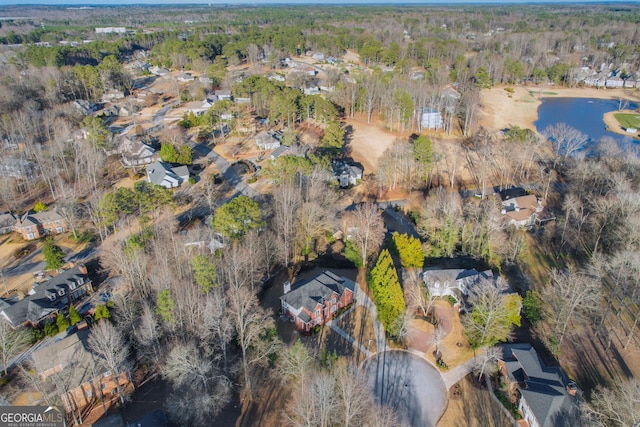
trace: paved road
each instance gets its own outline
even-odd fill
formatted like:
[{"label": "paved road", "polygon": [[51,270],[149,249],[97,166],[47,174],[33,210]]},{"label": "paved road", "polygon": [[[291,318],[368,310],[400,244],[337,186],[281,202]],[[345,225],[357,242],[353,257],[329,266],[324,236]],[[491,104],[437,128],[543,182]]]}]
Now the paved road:
[{"label": "paved road", "polygon": [[375,355],[364,362],[362,367],[367,378],[367,382],[372,388],[375,395],[380,403],[393,409],[403,425],[407,424],[413,427],[434,427],[446,408],[448,399],[447,389],[438,370],[420,356],[401,350],[390,350]]},{"label": "paved road", "polygon": [[236,189],[236,193],[231,198],[241,194],[250,197],[255,197],[259,195],[255,190],[246,184],[240,175],[232,168],[230,163],[216,152],[205,145],[201,144],[197,144],[192,148],[200,154],[215,163],[223,178],[225,180]]},{"label": "paved road", "polygon": [[[8,278],[28,273],[42,271],[45,269],[46,263],[43,261],[34,261],[33,258],[42,253],[42,247],[39,247],[30,254],[24,257],[19,264],[13,267],[4,269],[3,272],[4,277]],[[69,260],[72,253],[70,249],[63,247],[61,248],[65,254],[65,258]]]}]

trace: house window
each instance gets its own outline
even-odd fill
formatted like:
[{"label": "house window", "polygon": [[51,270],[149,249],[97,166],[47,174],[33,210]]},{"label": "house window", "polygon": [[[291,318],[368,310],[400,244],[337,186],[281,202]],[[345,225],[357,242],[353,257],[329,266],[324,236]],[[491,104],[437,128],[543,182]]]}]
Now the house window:
[{"label": "house window", "polygon": [[29,232],[33,231],[32,230],[32,228],[33,227],[30,226],[26,227],[26,231]]},{"label": "house window", "polygon": [[334,304],[331,308],[331,313],[333,313],[337,310],[337,306],[335,305]]},{"label": "house window", "polygon": [[65,290],[64,289],[60,289],[58,292],[59,297],[60,296],[63,296],[65,294]]},{"label": "house window", "polygon": [[320,310],[316,310],[315,313],[315,317],[319,317],[320,315]]},{"label": "house window", "polygon": [[28,233],[27,235],[27,239],[30,240],[36,239],[35,238],[35,234],[33,233]]},{"label": "house window", "polygon": [[331,304],[334,305],[336,304],[336,298],[332,298],[331,300]]},{"label": "house window", "polygon": [[64,230],[64,228],[62,227],[57,227],[56,230],[57,233],[62,233]]}]

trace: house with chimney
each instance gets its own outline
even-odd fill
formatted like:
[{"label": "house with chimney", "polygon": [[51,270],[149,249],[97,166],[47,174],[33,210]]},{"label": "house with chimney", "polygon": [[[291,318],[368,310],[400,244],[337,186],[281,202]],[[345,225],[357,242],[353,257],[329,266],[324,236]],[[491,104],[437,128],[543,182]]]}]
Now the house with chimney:
[{"label": "house with chimney", "polygon": [[293,289],[289,282],[284,283],[284,295],[280,297],[283,314],[293,321],[297,329],[302,332],[308,332],[315,326],[324,324],[330,320],[337,314],[338,310],[347,306],[353,302],[356,287],[356,283],[349,279],[335,274],[327,270],[325,270],[315,276],[295,285]]},{"label": "house with chimney", "polygon": [[0,300],[0,315],[14,328],[23,325],[35,326],[39,325],[47,319],[54,316],[60,311],[68,308],[68,306],[88,294],[92,293],[91,283],[86,266],[83,264],[79,264],[74,267],[44,281],[34,283],[30,292],[22,300],[10,299]]},{"label": "house with chimney", "polygon": [[557,366],[548,366],[542,361],[533,347],[527,343],[507,344],[502,346],[503,356],[498,362],[499,371],[509,387],[515,387],[519,391],[518,408],[522,416],[519,425],[525,427],[568,427],[576,425],[578,408],[581,397],[581,392],[577,385],[567,377],[563,370]]},{"label": "house with chimney", "polygon": [[54,210],[35,212],[28,212],[18,218],[13,228],[15,232],[19,233],[24,240],[32,240],[41,238],[41,237],[53,234],[59,234],[67,231],[68,226],[66,220],[58,213]]}]

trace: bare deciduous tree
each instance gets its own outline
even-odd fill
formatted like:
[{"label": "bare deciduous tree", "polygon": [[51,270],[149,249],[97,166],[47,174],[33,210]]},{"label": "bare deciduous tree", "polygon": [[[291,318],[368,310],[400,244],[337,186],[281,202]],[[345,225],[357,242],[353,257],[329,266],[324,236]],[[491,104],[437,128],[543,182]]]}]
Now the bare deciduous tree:
[{"label": "bare deciduous tree", "polygon": [[564,162],[585,146],[588,141],[588,136],[576,129],[564,123],[557,123],[546,128],[543,133],[552,143],[557,155],[556,160],[554,160],[554,169],[557,165],[558,159],[562,158]]},{"label": "bare deciduous tree", "polygon": [[125,340],[122,334],[112,325],[107,321],[102,320],[92,330],[88,340],[88,345],[92,352],[100,359],[100,363],[116,377],[115,381],[120,401],[124,405],[126,400],[120,383],[117,378],[121,373],[125,372],[129,375],[127,360],[129,353],[129,345]]},{"label": "bare deciduous tree", "polygon": [[5,377],[8,373],[8,366],[11,358],[16,355],[28,344],[28,334],[26,330],[21,328],[14,330],[4,319],[0,319],[0,355],[3,366]]},{"label": "bare deciduous tree", "polygon": [[551,274],[551,284],[544,289],[543,296],[546,302],[545,309],[547,313],[547,318],[552,321],[553,335],[557,341],[558,349],[561,345],[567,332],[568,325],[573,321],[590,316],[598,305],[600,296],[600,284],[590,276],[572,271],[562,272],[554,269]]},{"label": "bare deciduous tree", "polygon": [[250,399],[252,394],[251,369],[254,365],[263,364],[268,361],[268,357],[278,350],[280,346],[279,340],[269,332],[274,328],[273,320],[269,312],[260,306],[254,293],[242,286],[237,288],[231,287],[227,290],[227,313],[230,317],[235,329],[238,344],[241,349],[245,391]]},{"label": "bare deciduous tree", "polygon": [[378,206],[373,203],[364,203],[356,207],[354,211],[350,212],[346,216],[347,234],[349,234],[359,250],[362,258],[362,265],[366,267],[369,256],[378,250],[384,236],[384,224]]}]

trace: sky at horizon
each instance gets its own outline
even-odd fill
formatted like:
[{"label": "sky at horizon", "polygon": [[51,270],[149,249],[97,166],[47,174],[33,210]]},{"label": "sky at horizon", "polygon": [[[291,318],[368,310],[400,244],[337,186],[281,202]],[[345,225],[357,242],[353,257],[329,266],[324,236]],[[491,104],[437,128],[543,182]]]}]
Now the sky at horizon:
[{"label": "sky at horizon", "polygon": [[0,6],[26,6],[30,5],[37,6],[110,6],[149,5],[175,6],[184,5],[208,5],[216,6],[231,5],[286,5],[366,5],[370,4],[383,5],[422,4],[449,5],[474,4],[478,5],[485,4],[499,4],[504,5],[515,4],[519,5],[526,4],[550,4],[611,3],[620,3],[635,4],[635,1],[623,0],[492,0],[396,0],[349,0],[345,1],[335,0],[189,0],[185,1],[171,0],[0,0]]}]

